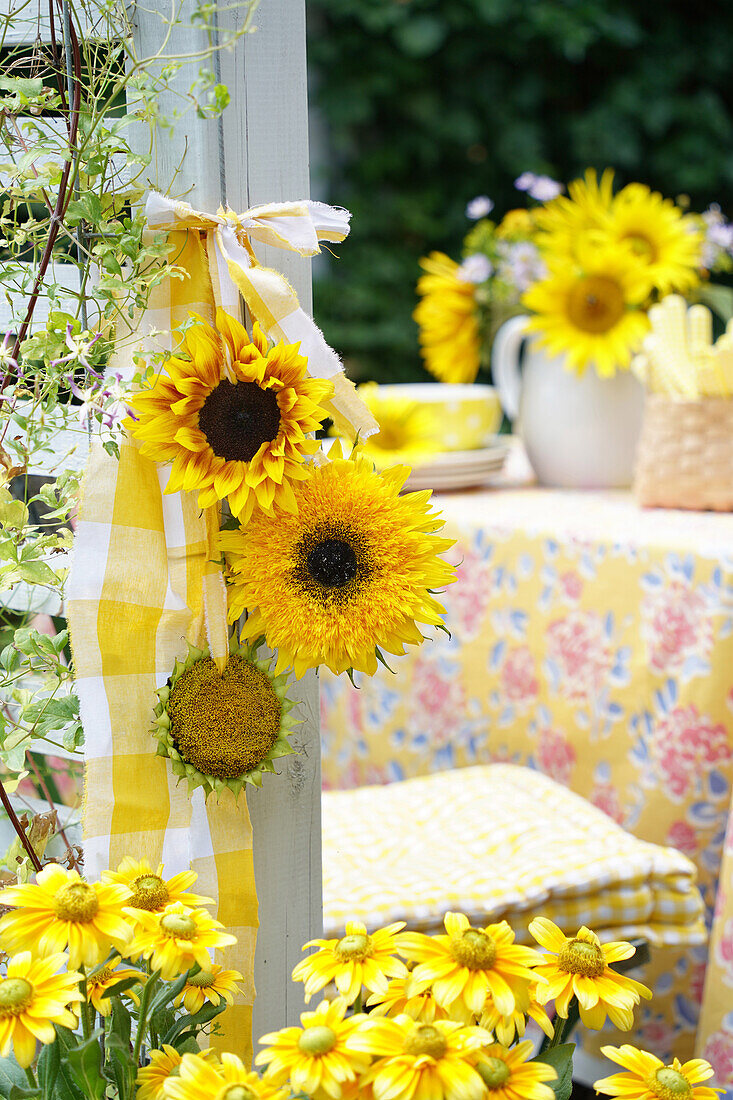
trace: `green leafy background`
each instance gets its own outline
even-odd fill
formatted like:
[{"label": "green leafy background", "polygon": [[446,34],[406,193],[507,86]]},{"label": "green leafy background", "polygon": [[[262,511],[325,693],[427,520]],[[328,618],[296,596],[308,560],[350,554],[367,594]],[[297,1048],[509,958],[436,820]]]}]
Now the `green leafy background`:
[{"label": "green leafy background", "polygon": [[729,66],[733,51],[733,6],[723,0],[710,0],[702,6],[679,0],[647,5],[635,0],[307,0],[312,107],[315,112],[313,196],[349,207],[353,214],[351,239],[337,250],[340,258],[316,266],[315,309],[329,342],[345,356],[351,377],[390,381],[423,380],[412,313],[419,256],[436,247],[457,257],[466,227],[464,204],[476,194],[489,193],[499,213],[520,203],[511,183],[522,170],[545,172],[563,181],[576,177],[587,165],[616,167],[621,184],[637,178],[671,196],[688,193],[694,210],[717,200],[729,216],[733,206],[733,97]]}]

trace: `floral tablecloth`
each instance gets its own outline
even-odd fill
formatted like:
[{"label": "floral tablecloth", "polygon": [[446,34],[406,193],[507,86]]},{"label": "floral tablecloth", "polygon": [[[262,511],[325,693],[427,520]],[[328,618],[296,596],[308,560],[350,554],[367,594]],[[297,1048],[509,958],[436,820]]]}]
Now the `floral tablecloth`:
[{"label": "floral tablecloth", "polygon": [[445,595],[451,639],[443,636],[395,662],[396,678],[384,670],[355,690],[345,677],[322,676],[323,777],[326,787],[341,788],[388,781],[469,764],[500,761],[528,764],[578,792],[642,839],[677,847],[696,861],[711,934],[709,947],[690,950],[658,949],[645,977],[657,995],[640,1010],[636,1042],[664,1058],[691,1056],[694,1047],[714,1064],[719,1084],[733,1089],[733,817],[730,810],[733,775],[733,516],[639,510],[628,495],[524,489],[435,495],[457,544],[452,552],[459,578]]}]

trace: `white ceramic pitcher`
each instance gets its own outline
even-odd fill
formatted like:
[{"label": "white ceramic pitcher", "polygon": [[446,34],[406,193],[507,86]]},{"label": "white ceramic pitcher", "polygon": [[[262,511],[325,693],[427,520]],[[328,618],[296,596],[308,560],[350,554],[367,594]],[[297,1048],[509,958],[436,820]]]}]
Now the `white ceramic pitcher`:
[{"label": "white ceramic pitcher", "polygon": [[[644,395],[642,386],[630,371],[619,372],[611,378],[600,378],[590,365],[580,377],[565,367],[564,357],[550,357],[526,330],[528,317],[520,316],[507,321],[497,333],[492,350],[492,374],[505,412],[515,423],[515,430],[521,437],[539,482],[544,485],[571,488],[621,488],[631,485],[636,446],[641,429]],[[522,343],[527,339],[521,371],[519,366]]]}]

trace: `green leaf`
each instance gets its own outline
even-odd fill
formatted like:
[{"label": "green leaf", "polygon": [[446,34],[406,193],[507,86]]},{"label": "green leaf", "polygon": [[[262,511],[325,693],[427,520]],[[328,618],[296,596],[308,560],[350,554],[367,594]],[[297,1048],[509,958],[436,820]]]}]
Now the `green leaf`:
[{"label": "green leaf", "polygon": [[105,1081],[102,1071],[101,1049],[99,1042],[99,1038],[103,1033],[101,1029],[96,1029],[90,1038],[73,1049],[68,1050],[66,1057],[73,1078],[88,1100],[103,1100],[105,1093]]},{"label": "green leaf", "polygon": [[698,286],[697,293],[700,300],[717,314],[720,319],[726,324],[733,316],[733,288],[719,284],[705,283]]},{"label": "green leaf", "polygon": [[55,1084],[59,1074],[61,1063],[61,1049],[58,1041],[44,1046],[39,1057],[37,1072],[37,1078],[45,1100],[51,1100]]},{"label": "green leaf", "polygon": [[168,1005],[173,1003],[176,997],[181,993],[188,978],[188,970],[172,983],[163,983],[161,989],[157,992],[150,1005],[150,1015],[153,1015]]},{"label": "green leaf", "polygon": [[227,1008],[226,1004],[223,1000],[218,1006],[211,1004],[206,1004],[196,1013],[192,1016],[183,1016],[169,1030],[162,1040],[161,1045],[166,1044],[172,1045],[179,1049],[179,1045],[186,1043],[191,1037],[195,1037],[200,1030],[219,1015]]},{"label": "green leaf", "polygon": [[0,91],[8,92],[18,94],[27,99],[40,96],[43,90],[43,82],[42,78],[24,78],[18,77],[0,76]]},{"label": "green leaf", "polygon": [[117,1034],[110,1034],[107,1039],[106,1047],[108,1059],[107,1067],[111,1074],[111,1078],[116,1086],[120,1100],[125,1100],[132,1095],[137,1071],[137,1067],[133,1061],[131,1044]]},{"label": "green leaf", "polygon": [[23,1087],[27,1085],[27,1079],[23,1071],[17,1064],[14,1059],[8,1058],[2,1058],[0,1061],[0,1095],[5,1100],[9,1100],[10,1094],[13,1087]]},{"label": "green leaf", "polygon": [[10,1090],[9,1100],[31,1100],[42,1095],[40,1089],[27,1088],[27,1080],[26,1082],[26,1087],[22,1087],[15,1085]]},{"label": "green leaf", "polygon": [[113,997],[117,997],[137,985],[141,984],[144,979],[144,975],[140,974],[140,978],[125,978],[106,989],[101,995],[102,999]]},{"label": "green leaf", "polygon": [[117,997],[113,1000],[110,1018],[108,1039],[113,1036],[120,1040],[124,1044],[129,1045],[131,1038],[131,1015],[121,998]]},{"label": "green leaf", "polygon": [[71,224],[75,224],[82,220],[89,222],[93,225],[97,225],[103,219],[103,211],[101,201],[98,196],[90,192],[83,192],[77,200],[72,200],[68,205],[66,213],[66,220]]},{"label": "green leaf", "polygon": [[575,1043],[566,1043],[546,1049],[532,1060],[550,1065],[555,1071],[557,1076],[555,1080],[547,1082],[555,1093],[556,1100],[569,1100],[572,1090],[573,1055],[575,1048]]}]

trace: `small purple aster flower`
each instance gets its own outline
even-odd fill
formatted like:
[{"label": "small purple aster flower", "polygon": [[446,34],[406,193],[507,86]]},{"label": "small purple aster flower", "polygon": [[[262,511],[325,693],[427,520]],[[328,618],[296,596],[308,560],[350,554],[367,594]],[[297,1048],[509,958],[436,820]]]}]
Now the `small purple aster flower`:
[{"label": "small purple aster flower", "polygon": [[478,220],[488,216],[494,208],[494,202],[486,195],[480,195],[471,200],[467,205],[465,212],[467,217],[472,220]]},{"label": "small purple aster flower", "polygon": [[557,197],[564,189],[562,184],[545,175],[540,175],[530,172],[524,172],[516,179],[514,184],[515,188],[526,193],[532,198],[539,202],[547,202]]},{"label": "small purple aster flower", "polygon": [[476,253],[466,258],[459,267],[456,273],[457,277],[464,281],[479,284],[485,282],[491,275],[494,269],[488,257],[480,253]]}]

